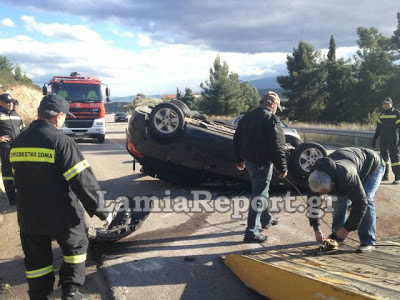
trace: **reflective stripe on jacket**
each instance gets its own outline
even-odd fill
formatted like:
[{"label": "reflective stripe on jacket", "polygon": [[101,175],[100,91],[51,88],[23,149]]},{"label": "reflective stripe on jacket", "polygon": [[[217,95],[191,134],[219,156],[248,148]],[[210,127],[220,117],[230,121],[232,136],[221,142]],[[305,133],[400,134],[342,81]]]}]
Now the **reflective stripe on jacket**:
[{"label": "reflective stripe on jacket", "polygon": [[10,147],[9,143],[17,137],[20,133],[21,131],[25,126],[17,112],[15,110],[9,111],[3,110],[5,109],[0,108],[0,136],[2,136],[6,135],[10,136],[10,141],[6,142],[0,142],[0,147],[3,148],[8,148]]},{"label": "reflective stripe on jacket", "polygon": [[69,137],[58,131],[54,126],[43,120],[36,120],[27,129],[18,136],[12,144],[10,154],[10,159],[14,173],[14,179],[17,192],[17,201],[18,221],[23,233],[40,234],[55,234],[77,225],[83,220],[83,211],[78,201],[77,196],[90,216],[96,215],[103,220],[108,215],[98,210],[98,196],[97,192],[100,188],[89,164],[85,159],[74,141]]},{"label": "reflective stripe on jacket", "polygon": [[400,121],[400,112],[392,107],[391,109],[383,111],[379,116],[377,123],[376,132],[375,130],[374,141],[379,137],[381,138],[381,142],[386,143],[397,143],[399,139]]}]

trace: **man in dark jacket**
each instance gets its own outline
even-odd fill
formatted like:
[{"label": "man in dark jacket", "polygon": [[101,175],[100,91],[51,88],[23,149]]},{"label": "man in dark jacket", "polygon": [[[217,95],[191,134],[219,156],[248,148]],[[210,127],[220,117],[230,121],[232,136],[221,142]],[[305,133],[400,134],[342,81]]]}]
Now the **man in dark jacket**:
[{"label": "man in dark jacket", "polygon": [[287,172],[285,153],[285,136],[279,118],[275,115],[277,108],[280,108],[280,98],[275,92],[266,92],[260,102],[259,107],[243,116],[239,123],[234,136],[234,140],[237,169],[242,170],[247,169],[252,183],[252,195],[249,208],[247,226],[244,239],[246,243],[258,242],[263,242],[268,238],[259,233],[260,222],[263,229],[277,224],[277,222],[270,213],[268,208],[269,188],[274,166],[278,170],[280,179],[286,178]]},{"label": "man in dark jacket", "polygon": [[9,158],[10,148],[10,144],[22,130],[25,127],[19,115],[15,110],[15,106],[18,100],[13,99],[11,95],[6,93],[0,95],[0,154],[1,162],[2,178],[5,189],[10,205],[16,205],[16,198],[14,180],[13,176],[10,162]]},{"label": "man in dark jacket", "polygon": [[382,180],[385,181],[389,180],[389,155],[390,159],[392,170],[395,176],[393,183],[397,185],[400,184],[400,157],[399,144],[400,116],[400,112],[393,107],[393,103],[391,98],[386,98],[383,103],[383,112],[379,116],[374,137],[373,136],[372,146],[375,147],[377,138],[380,137],[380,154],[386,163],[386,170],[384,176]]},{"label": "man in dark jacket", "polygon": [[[385,170],[385,164],[382,158],[372,150],[364,148],[349,147],[336,150],[327,157],[318,159],[313,167],[312,171],[308,179],[311,190],[320,195],[327,194],[339,197],[334,204],[332,231],[330,238],[339,240],[343,240],[348,236],[349,232],[357,230],[361,244],[357,250],[359,252],[371,252],[376,241],[375,237],[376,229],[376,216],[374,202],[374,196],[379,186]],[[309,215],[310,219],[310,224],[314,229],[316,240],[321,243],[324,237],[319,227],[319,219],[313,215]],[[349,201],[351,201],[351,211],[347,219],[346,216]]]},{"label": "man in dark jacket", "polygon": [[17,208],[21,242],[25,257],[26,274],[29,286],[29,295],[31,299],[45,299],[53,290],[54,278],[51,241],[56,240],[62,249],[63,255],[63,263],[59,272],[63,292],[62,299],[87,299],[87,295],[79,293],[78,286],[83,285],[85,278],[85,264],[88,241],[84,227],[84,212],[78,200],[79,199],[90,216],[96,215],[108,225],[111,221],[112,215],[99,209],[97,192],[100,188],[92,170],[73,140],[59,131],[69,111],[69,103],[61,97],[56,95],[48,95],[43,98],[38,109],[38,119],[16,138],[12,145],[10,153],[10,159],[14,173],[15,183],[17,190]]}]

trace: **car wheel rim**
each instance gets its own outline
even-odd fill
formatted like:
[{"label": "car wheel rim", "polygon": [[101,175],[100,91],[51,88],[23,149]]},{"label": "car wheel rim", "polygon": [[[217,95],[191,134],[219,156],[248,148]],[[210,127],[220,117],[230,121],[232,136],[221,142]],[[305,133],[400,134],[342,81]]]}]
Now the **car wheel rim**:
[{"label": "car wheel rim", "polygon": [[324,157],[323,153],[318,149],[316,148],[308,148],[302,152],[299,158],[299,164],[302,170],[306,172],[310,172],[311,168],[315,163],[317,159]]},{"label": "car wheel rim", "polygon": [[173,132],[178,128],[179,124],[179,118],[176,112],[173,110],[169,108],[163,108],[158,111],[155,115],[154,120],[154,124],[158,131],[168,134]]}]

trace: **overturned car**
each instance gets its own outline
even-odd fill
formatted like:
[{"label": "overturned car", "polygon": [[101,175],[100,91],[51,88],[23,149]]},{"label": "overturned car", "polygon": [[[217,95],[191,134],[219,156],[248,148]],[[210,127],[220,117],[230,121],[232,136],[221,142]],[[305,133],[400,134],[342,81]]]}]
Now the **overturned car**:
[{"label": "overturned car", "polygon": [[[143,106],[135,109],[129,122],[127,132],[127,150],[142,166],[142,173],[176,184],[185,186],[198,185],[210,185],[231,186],[237,184],[249,183],[248,173],[236,169],[234,152],[233,137],[236,126],[208,120],[202,115],[193,115],[190,110],[183,102],[175,100],[170,102],[164,102],[153,107]],[[326,150],[320,144],[312,142],[303,142],[298,134],[293,134],[293,130],[284,130],[286,139],[286,154],[289,172],[287,180],[279,181],[277,172],[275,172],[270,186],[285,186],[291,188],[305,189],[307,185],[307,180],[312,166],[318,158],[326,156]]]}]

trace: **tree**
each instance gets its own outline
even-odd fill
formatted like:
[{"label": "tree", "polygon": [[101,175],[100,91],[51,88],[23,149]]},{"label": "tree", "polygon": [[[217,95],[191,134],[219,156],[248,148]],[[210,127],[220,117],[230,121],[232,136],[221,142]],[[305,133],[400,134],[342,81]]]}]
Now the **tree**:
[{"label": "tree", "polygon": [[197,110],[197,105],[196,100],[191,89],[187,87],[185,89],[185,94],[182,98],[181,96],[181,101],[183,101],[189,108],[193,110]]},{"label": "tree", "polygon": [[337,122],[344,121],[348,121],[354,113],[351,108],[354,104],[352,97],[352,91],[355,85],[355,81],[352,70],[353,70],[350,60],[336,59],[336,44],[333,34],[330,39],[329,51],[327,55],[328,59],[325,63],[327,72],[326,89],[327,102],[326,107],[322,115],[324,121],[333,121]]},{"label": "tree", "polygon": [[21,68],[19,64],[17,64],[14,71],[14,77],[16,81],[20,81],[24,79],[24,77],[22,73]]},{"label": "tree", "polygon": [[177,89],[176,98],[177,100],[181,100],[181,96],[182,98],[181,93],[178,87]]},{"label": "tree", "polygon": [[333,35],[331,35],[329,49],[329,51],[327,56],[329,61],[335,61],[336,59],[336,43]]},{"label": "tree", "polygon": [[11,72],[12,72],[13,68],[14,68],[12,63],[10,62],[6,56],[0,55],[0,70],[5,70]]},{"label": "tree", "polygon": [[288,109],[285,115],[292,118],[303,121],[314,121],[320,119],[323,111],[326,105],[326,93],[325,84],[327,76],[327,72],[325,67],[321,62],[321,56],[320,52],[315,50],[312,44],[304,41],[300,41],[298,47],[293,49],[293,53],[287,56],[287,68],[290,75],[284,76],[278,76],[277,80],[281,88],[285,90],[284,95],[288,97],[288,101],[286,105]]},{"label": "tree", "polygon": [[378,107],[380,108],[382,100],[386,97],[390,95],[389,83],[393,81],[396,76],[396,66],[394,65],[395,57],[391,50],[391,39],[384,36],[374,27],[368,28],[360,27],[356,30],[359,37],[357,41],[359,49],[355,58],[355,67],[357,83],[354,92],[356,96],[356,102],[359,104],[355,112],[355,117],[364,118]]},{"label": "tree", "polygon": [[339,59],[340,60],[330,61],[328,59],[327,66],[328,72],[326,86],[327,98],[327,103],[323,115],[323,120],[332,122],[351,121],[357,121],[354,119],[356,108],[358,105],[354,98],[353,91],[356,82],[354,77],[353,68],[349,60]]},{"label": "tree", "polygon": [[224,61],[221,65],[220,57],[217,56],[213,65],[214,68],[210,68],[209,81],[205,81],[205,84],[201,83],[200,86],[203,90],[202,94],[203,98],[199,103],[199,109],[207,114],[220,115],[230,115],[237,114],[246,109],[245,99],[242,97],[241,86],[238,74],[230,72],[228,64]]},{"label": "tree", "polygon": [[245,107],[246,109],[239,113],[252,110],[254,109],[259,105],[260,97],[258,90],[254,87],[253,87],[247,82],[243,82],[245,83],[241,83],[241,88],[242,96],[245,102]]},{"label": "tree", "polygon": [[400,59],[400,12],[398,12],[397,15],[398,24],[397,26],[397,30],[395,30],[393,35],[391,38],[391,46],[392,50],[396,50],[398,52],[397,59]]},{"label": "tree", "polygon": [[157,98],[149,98],[144,95],[145,94],[138,93],[131,104],[130,103],[128,109],[132,110],[140,106],[154,106],[162,102],[162,100]]}]

